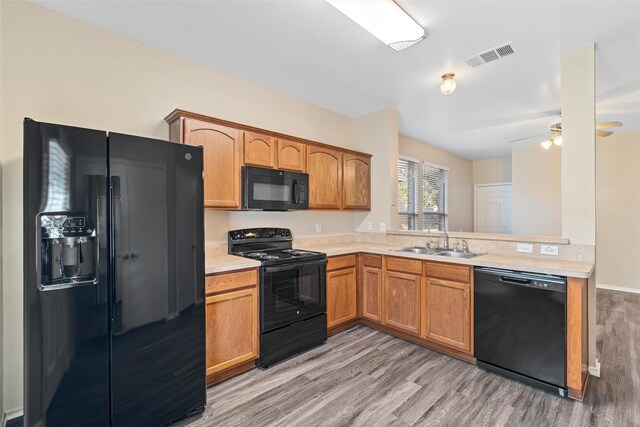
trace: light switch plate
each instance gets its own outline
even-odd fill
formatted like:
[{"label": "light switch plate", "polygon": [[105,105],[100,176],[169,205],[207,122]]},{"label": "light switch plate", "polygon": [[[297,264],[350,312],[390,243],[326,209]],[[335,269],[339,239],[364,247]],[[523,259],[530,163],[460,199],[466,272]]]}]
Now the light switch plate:
[{"label": "light switch plate", "polygon": [[315,224],[316,233],[321,233],[322,229],[322,224],[318,222],[316,223]]},{"label": "light switch plate", "polygon": [[370,221],[368,222],[367,223],[367,231],[372,231],[373,229],[373,225],[371,221]]},{"label": "light switch plate", "polygon": [[557,256],[558,254],[558,246],[542,245],[540,247],[540,253],[544,255],[550,255]]},{"label": "light switch plate", "polygon": [[532,254],[533,252],[533,245],[531,244],[524,244],[518,243],[517,246],[517,252],[519,253],[523,253]]},{"label": "light switch plate", "polygon": [[386,230],[386,223],[382,222],[380,223],[379,224],[379,228],[380,232],[385,232]]}]

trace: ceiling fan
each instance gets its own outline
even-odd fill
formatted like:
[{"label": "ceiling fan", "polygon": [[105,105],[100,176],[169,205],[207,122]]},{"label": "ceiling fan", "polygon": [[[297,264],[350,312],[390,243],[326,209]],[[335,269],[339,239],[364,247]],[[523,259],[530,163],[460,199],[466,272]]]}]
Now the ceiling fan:
[{"label": "ceiling fan", "polygon": [[[550,131],[539,134],[523,138],[512,140],[511,143],[518,142],[534,138],[545,139],[541,144],[544,149],[547,150],[553,145],[560,146],[562,145],[562,123],[556,123],[550,126]],[[619,127],[624,124],[619,121],[596,123],[595,135],[601,137],[609,137],[614,131],[601,130],[610,128]]]}]

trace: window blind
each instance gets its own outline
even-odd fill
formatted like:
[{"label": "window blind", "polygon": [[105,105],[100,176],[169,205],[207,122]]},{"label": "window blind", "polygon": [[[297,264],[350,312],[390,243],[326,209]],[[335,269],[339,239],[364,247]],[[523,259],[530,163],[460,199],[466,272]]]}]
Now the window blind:
[{"label": "window blind", "polygon": [[423,195],[423,230],[432,231],[444,231],[448,230],[448,169],[424,162],[423,167],[423,175],[422,179]]},{"label": "window blind", "polygon": [[419,188],[418,182],[419,174],[419,163],[404,159],[398,159],[398,204],[399,226],[401,230],[418,230],[419,204],[419,196],[418,192]]}]

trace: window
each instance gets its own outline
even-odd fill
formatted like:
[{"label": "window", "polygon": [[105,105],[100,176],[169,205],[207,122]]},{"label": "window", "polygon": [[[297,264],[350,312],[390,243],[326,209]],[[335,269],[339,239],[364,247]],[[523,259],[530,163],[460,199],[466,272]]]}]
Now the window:
[{"label": "window", "polygon": [[419,163],[405,159],[399,159],[398,164],[398,202],[399,228],[402,230],[414,230],[418,229],[419,219],[419,195],[418,193]]},{"label": "window", "polygon": [[428,231],[444,231],[448,230],[448,205],[447,201],[448,185],[448,170],[440,166],[433,165],[425,162],[423,165],[423,180],[422,184],[423,190],[423,230]]},{"label": "window", "polygon": [[399,230],[406,230],[444,231],[448,229],[448,168],[424,162],[422,164],[417,161],[401,158],[398,162],[398,214]]}]

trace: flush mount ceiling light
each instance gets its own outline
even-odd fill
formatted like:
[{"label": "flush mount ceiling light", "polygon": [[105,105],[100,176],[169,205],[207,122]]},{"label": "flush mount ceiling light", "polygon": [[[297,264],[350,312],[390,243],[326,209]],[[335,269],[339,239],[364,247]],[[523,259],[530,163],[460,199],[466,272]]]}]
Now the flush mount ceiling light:
[{"label": "flush mount ceiling light", "polygon": [[440,91],[445,95],[449,95],[455,91],[457,85],[454,79],[455,74],[453,73],[447,73],[443,75],[442,76],[442,81],[440,85]]},{"label": "flush mount ceiling light", "polygon": [[392,0],[327,0],[327,2],[394,50],[399,51],[408,48],[425,38],[425,30],[408,15]]}]

